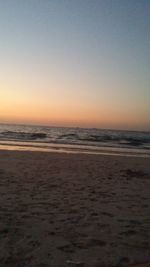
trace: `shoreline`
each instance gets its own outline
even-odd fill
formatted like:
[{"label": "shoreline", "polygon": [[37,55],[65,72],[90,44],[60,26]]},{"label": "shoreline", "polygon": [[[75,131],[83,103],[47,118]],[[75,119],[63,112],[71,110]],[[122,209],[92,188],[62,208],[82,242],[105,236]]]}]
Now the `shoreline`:
[{"label": "shoreline", "polygon": [[33,267],[39,266],[54,267],[67,266],[66,261],[82,262],[84,267],[98,267],[119,266],[148,267],[150,260],[150,245],[149,206],[150,202],[149,193],[150,171],[149,158],[124,157],[109,155],[100,155],[61,153],[53,152],[49,153],[41,152],[0,150],[0,202],[1,206],[0,217],[0,231],[1,235],[0,246],[0,261],[3,266],[8,267],[16,266]]},{"label": "shoreline", "polygon": [[116,156],[131,157],[146,158],[150,158],[150,152],[149,154],[147,150],[142,149],[142,150],[135,148],[134,149],[130,148],[130,149],[123,148],[117,147],[119,148],[109,147],[99,147],[79,145],[58,144],[41,145],[41,144],[36,145],[32,145],[25,143],[25,145],[22,143],[19,144],[19,141],[17,145],[12,142],[12,144],[10,143],[0,143],[0,151],[6,150],[10,151],[14,151],[39,152],[56,153],[77,154],[82,154],[101,155]]}]

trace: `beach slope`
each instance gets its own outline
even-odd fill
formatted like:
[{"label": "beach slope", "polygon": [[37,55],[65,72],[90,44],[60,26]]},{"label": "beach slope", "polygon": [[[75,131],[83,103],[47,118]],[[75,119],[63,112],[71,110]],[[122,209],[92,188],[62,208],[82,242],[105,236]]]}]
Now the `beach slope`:
[{"label": "beach slope", "polygon": [[[142,264],[150,261],[150,214],[149,212],[150,200],[149,190],[150,186],[150,163],[148,158],[142,158],[96,155],[53,153],[13,151],[0,151],[0,266],[9,267],[50,267],[79,266],[77,263],[85,267],[129,266],[133,264]],[[72,266],[71,261],[77,264]]]}]

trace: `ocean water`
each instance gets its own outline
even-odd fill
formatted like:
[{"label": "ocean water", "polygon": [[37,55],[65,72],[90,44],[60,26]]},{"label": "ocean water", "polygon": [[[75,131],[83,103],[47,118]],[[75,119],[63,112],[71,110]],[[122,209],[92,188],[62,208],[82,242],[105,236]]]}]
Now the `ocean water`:
[{"label": "ocean water", "polygon": [[74,153],[84,153],[124,155],[146,157],[150,157],[150,132],[125,131],[119,130],[94,129],[80,128],[52,127],[39,126],[0,124],[0,149],[19,150],[44,151],[52,151]]}]

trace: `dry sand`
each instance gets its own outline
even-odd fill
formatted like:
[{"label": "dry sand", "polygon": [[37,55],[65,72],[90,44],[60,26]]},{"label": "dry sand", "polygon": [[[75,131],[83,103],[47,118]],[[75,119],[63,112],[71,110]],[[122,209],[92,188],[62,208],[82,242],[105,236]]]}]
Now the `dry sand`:
[{"label": "dry sand", "polygon": [[[0,151],[0,267],[49,267],[80,266],[91,267],[120,266],[127,266],[135,264],[150,262],[150,195],[149,191],[150,185],[150,159],[113,156],[33,152]],[[70,262],[79,262],[78,265]],[[141,266],[150,266],[149,263]]]}]

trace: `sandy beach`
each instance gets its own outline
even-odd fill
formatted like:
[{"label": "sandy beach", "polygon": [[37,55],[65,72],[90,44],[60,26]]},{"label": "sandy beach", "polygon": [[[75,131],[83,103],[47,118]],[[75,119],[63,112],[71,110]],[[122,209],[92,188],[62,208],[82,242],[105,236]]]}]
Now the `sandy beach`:
[{"label": "sandy beach", "polygon": [[126,266],[142,264],[141,266],[149,266],[150,258],[150,196],[149,192],[150,186],[150,158],[142,158],[96,155],[54,153],[34,152],[12,151],[0,151],[0,267],[70,267],[79,266],[91,267]]}]

